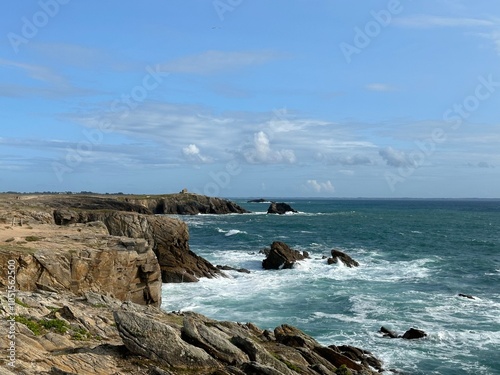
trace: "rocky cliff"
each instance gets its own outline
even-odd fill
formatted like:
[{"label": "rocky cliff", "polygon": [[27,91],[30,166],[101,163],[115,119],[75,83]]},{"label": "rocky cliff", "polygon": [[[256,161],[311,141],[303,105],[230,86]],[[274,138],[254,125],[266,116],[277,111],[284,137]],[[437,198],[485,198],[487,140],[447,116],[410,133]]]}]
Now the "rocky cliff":
[{"label": "rocky cliff", "polygon": [[206,214],[219,214],[242,213],[250,212],[235,203],[228,200],[184,192],[186,193],[170,194],[162,196],[153,196],[139,197],[135,196],[123,198],[126,203],[145,207],[150,211],[156,214],[176,214],[183,215]]},{"label": "rocky cliff", "polygon": [[53,291],[71,291],[79,296],[91,290],[110,295],[123,300],[128,300],[141,304],[151,304],[159,307],[161,300],[161,277],[160,268],[155,254],[145,239],[110,236],[101,222],[91,222],[87,224],[61,230],[54,225],[46,224],[41,229],[32,223],[6,231],[9,236],[0,243],[0,285],[4,287],[8,284],[8,263],[15,264],[16,289],[32,291],[38,289]]},{"label": "rocky cliff", "polygon": [[189,249],[189,235],[187,225],[182,221],[164,216],[146,215],[136,213],[104,210],[96,210],[92,211],[63,209],[54,211],[54,220],[57,225],[67,225],[77,223],[85,223],[99,221],[104,224],[111,235],[146,239],[151,245],[160,265],[163,282],[190,282],[197,281],[201,277],[212,277],[222,274],[220,270],[204,259],[197,255]]}]

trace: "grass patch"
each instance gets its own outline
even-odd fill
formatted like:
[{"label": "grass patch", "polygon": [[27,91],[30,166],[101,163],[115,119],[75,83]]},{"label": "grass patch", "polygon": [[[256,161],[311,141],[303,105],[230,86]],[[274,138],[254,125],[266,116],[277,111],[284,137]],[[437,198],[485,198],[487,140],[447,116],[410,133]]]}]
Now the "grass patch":
[{"label": "grass patch", "polygon": [[42,326],[36,321],[22,316],[16,316],[14,320],[18,323],[24,324],[29,329],[33,332],[34,335],[38,336],[42,334],[44,330]]},{"label": "grass patch", "polygon": [[15,298],[15,303],[23,307],[27,308],[31,307],[30,306],[23,302],[21,300],[16,297]]},{"label": "grass patch", "polygon": [[1,245],[0,243],[0,251],[9,253],[16,252],[26,253],[30,254],[34,254],[37,250],[29,247],[20,246],[23,244],[21,243],[27,243],[23,241],[24,242],[19,242],[16,244],[9,244]]},{"label": "grass patch", "polygon": [[63,334],[67,332],[69,328],[68,324],[64,321],[59,319],[45,319],[38,321],[32,318],[21,316],[16,316],[15,319],[16,322],[26,325],[36,336],[40,336],[48,331],[53,331],[60,334]]},{"label": "grass patch", "polygon": [[12,237],[10,239],[9,237],[6,241],[5,239],[5,242],[9,243],[7,242],[12,242],[16,239]]},{"label": "grass patch", "polygon": [[92,338],[92,336],[89,331],[84,328],[82,328],[78,327],[78,328],[73,329],[72,339],[78,341],[84,341],[88,340]]}]

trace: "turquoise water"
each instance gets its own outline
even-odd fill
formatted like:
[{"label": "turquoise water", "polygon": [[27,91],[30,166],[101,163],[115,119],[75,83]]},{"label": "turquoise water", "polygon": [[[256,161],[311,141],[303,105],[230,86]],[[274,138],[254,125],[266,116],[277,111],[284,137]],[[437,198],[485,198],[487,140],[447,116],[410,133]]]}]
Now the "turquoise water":
[{"label": "turquoise water", "polygon": [[[199,215],[179,218],[186,221],[190,230],[190,243],[192,250],[215,264],[248,268],[252,274],[229,272],[229,278],[205,279],[193,284],[165,284],[163,288],[163,309],[168,310],[194,310],[216,319],[255,323],[262,328],[272,328],[283,323],[292,324],[310,334],[323,344],[354,345],[371,351],[383,360],[387,369],[396,369],[404,374],[500,374],[500,201],[496,200],[285,200],[300,212],[292,215],[265,215],[267,205],[235,201],[254,213],[241,215]],[[291,270],[267,271],[260,269],[263,256],[259,251],[274,241],[283,241],[298,250],[307,250],[312,258],[299,263]],[[430,335],[425,339],[414,341],[382,338],[378,331],[383,325],[401,334],[411,327],[422,329]],[[360,267],[351,269],[340,265],[329,265],[321,258],[334,248],[344,251],[360,263]],[[459,298],[457,293],[472,294],[476,299]]]}]

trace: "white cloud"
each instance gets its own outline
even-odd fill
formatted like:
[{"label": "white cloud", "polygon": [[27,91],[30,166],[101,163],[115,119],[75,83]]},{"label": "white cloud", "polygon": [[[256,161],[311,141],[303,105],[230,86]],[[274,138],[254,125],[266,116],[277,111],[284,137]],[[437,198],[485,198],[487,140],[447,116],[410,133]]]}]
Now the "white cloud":
[{"label": "white cloud", "polygon": [[199,148],[194,144],[189,144],[189,145],[183,148],[182,151],[183,155],[189,160],[194,161],[208,162],[211,161],[211,158],[202,155]]},{"label": "white cloud", "polygon": [[416,16],[405,17],[401,17],[394,20],[395,24],[405,27],[414,28],[423,28],[446,27],[488,27],[495,26],[494,22],[488,19],[453,17],[446,17],[430,15],[414,15]]},{"label": "white cloud", "polygon": [[265,132],[261,131],[254,134],[253,147],[246,150],[243,154],[247,162],[252,163],[293,163],[297,160],[293,150],[284,149],[276,151],[271,148],[269,137]]},{"label": "white cloud", "polygon": [[379,154],[385,161],[389,166],[398,167],[404,167],[414,165],[408,158],[406,154],[402,151],[396,150],[391,147],[386,147],[386,148],[379,150]]},{"label": "white cloud", "polygon": [[230,52],[213,50],[209,50],[199,54],[180,58],[161,65],[161,70],[175,73],[211,74],[248,66],[259,65],[274,60],[278,58],[278,54],[271,51],[252,51]]},{"label": "white cloud", "polygon": [[317,193],[333,193],[335,190],[330,180],[328,180],[324,182],[319,182],[315,179],[313,179],[307,181],[307,187]]}]

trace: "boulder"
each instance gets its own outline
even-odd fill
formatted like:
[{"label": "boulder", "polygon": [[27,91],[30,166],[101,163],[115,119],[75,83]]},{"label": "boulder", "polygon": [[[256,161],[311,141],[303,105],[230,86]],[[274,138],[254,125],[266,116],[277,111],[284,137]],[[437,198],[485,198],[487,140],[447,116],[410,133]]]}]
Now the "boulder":
[{"label": "boulder", "polygon": [[414,339],[418,339],[426,337],[427,335],[423,330],[415,329],[416,328],[411,328],[405,332],[402,337],[403,339],[407,339],[409,340]]},{"label": "boulder", "polygon": [[216,267],[221,270],[226,271],[236,271],[242,273],[247,273],[247,274],[251,273],[248,269],[242,268],[235,268],[230,266],[224,265],[225,266],[219,265],[216,266]]},{"label": "boulder", "polygon": [[328,264],[334,264],[338,263],[339,260],[343,263],[348,267],[355,267],[359,266],[359,263],[353,259],[348,255],[345,253],[335,249],[334,248],[331,252],[332,257],[327,260]]},{"label": "boulder", "polygon": [[296,213],[298,212],[289,205],[285,203],[280,203],[272,202],[269,207],[267,211],[268,214],[285,214],[288,212]]},{"label": "boulder", "polygon": [[286,243],[276,241],[272,243],[271,248],[268,255],[266,259],[263,260],[262,265],[264,269],[283,269],[292,268],[295,262],[306,258],[303,253],[296,250],[291,249]]}]

